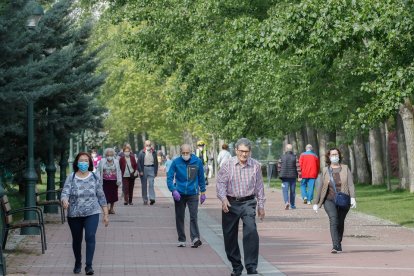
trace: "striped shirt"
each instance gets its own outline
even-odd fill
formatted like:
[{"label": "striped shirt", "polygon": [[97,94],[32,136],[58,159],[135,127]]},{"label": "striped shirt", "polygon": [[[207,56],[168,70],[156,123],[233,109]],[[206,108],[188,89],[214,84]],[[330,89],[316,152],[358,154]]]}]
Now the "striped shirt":
[{"label": "striped shirt", "polygon": [[218,198],[223,201],[227,196],[236,197],[245,197],[255,195],[257,199],[259,208],[264,209],[265,198],[264,191],[264,186],[260,163],[252,158],[248,158],[246,164],[244,165],[240,163],[237,156],[228,159],[221,167],[217,177],[216,189]]}]

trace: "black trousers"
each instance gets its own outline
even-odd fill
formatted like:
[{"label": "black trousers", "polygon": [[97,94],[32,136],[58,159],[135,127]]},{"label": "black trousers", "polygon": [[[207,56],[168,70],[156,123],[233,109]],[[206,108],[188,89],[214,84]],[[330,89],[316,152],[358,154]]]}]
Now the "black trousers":
[{"label": "black trousers", "polygon": [[222,224],[225,249],[228,259],[231,263],[234,271],[243,271],[243,266],[241,260],[241,256],[238,241],[238,229],[240,218],[243,222],[243,239],[244,259],[245,267],[248,269],[256,269],[258,264],[259,242],[259,238],[257,230],[255,218],[256,216],[256,207],[257,203],[255,198],[244,202],[230,201],[231,206],[228,213],[222,212]]},{"label": "black trousers", "polygon": [[178,236],[178,241],[182,242],[186,242],[185,228],[184,230],[185,210],[186,206],[188,206],[190,217],[190,237],[192,242],[196,238],[200,238],[197,215],[198,213],[198,202],[199,198],[198,195],[194,195],[190,196],[181,195],[181,199],[178,202],[174,200],[175,205],[176,225],[177,232]]},{"label": "black trousers", "polygon": [[325,200],[324,204],[324,208],[327,214],[328,214],[330,225],[330,230],[333,247],[341,246],[344,230],[344,224],[346,216],[349,210],[349,208],[338,208],[332,200]]}]

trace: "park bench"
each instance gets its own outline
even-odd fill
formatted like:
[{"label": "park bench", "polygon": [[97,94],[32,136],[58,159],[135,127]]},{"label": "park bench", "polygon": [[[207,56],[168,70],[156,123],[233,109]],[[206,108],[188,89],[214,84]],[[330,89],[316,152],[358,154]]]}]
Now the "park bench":
[{"label": "park bench", "polygon": [[[42,192],[38,192],[36,187],[36,205],[39,206],[58,206],[58,207],[60,211],[62,225],[65,221],[65,216],[64,209],[60,200],[60,196],[62,191],[61,187],[60,189],[53,190],[49,190]],[[47,197],[48,193],[49,194],[53,194],[55,198],[48,200]],[[46,195],[46,196],[43,200],[42,196],[43,196]]]},{"label": "park bench", "polygon": [[[46,241],[46,237],[43,217],[43,213],[41,208],[35,206],[33,207],[25,207],[17,209],[12,210],[8,197],[5,194],[1,199],[2,216],[3,226],[3,241],[2,248],[5,249],[6,244],[8,236],[9,230],[15,229],[19,229],[27,227],[34,227],[38,228],[40,232],[42,249],[42,254],[44,254],[47,249]],[[37,218],[33,220],[26,220],[15,222],[13,220],[13,215],[19,213],[23,213],[26,211],[30,211],[35,213]]]}]

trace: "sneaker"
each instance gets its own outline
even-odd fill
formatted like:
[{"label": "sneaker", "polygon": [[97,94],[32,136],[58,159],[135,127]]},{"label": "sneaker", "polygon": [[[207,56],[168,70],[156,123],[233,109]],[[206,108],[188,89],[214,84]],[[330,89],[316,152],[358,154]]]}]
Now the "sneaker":
[{"label": "sneaker", "polygon": [[191,247],[193,248],[197,248],[202,245],[202,243],[200,239],[198,238],[194,238],[194,240],[192,242]]},{"label": "sneaker", "polygon": [[93,271],[92,267],[88,266],[86,267],[85,268],[85,274],[88,275],[94,275],[94,269]]},{"label": "sneaker", "polygon": [[312,203],[313,202],[309,201],[308,200],[307,205],[311,205]]},{"label": "sneaker", "polygon": [[285,210],[289,210],[289,203],[286,203],[285,206]]},{"label": "sneaker", "polygon": [[342,248],[341,244],[337,246],[337,251],[338,253],[342,252]]},{"label": "sneaker", "polygon": [[153,199],[150,200],[150,205],[153,205],[155,202],[155,200]]},{"label": "sneaker", "polygon": [[289,207],[292,209],[296,209],[296,206],[291,205],[293,206]]},{"label": "sneaker", "polygon": [[177,245],[177,247],[186,247],[186,242],[179,241]]},{"label": "sneaker", "polygon": [[336,247],[332,248],[331,252],[332,254],[336,254],[338,252],[336,248],[334,248]]},{"label": "sneaker", "polygon": [[144,205],[148,205],[148,201],[146,200],[144,200],[143,203]]},{"label": "sneaker", "polygon": [[306,197],[303,199],[303,203],[305,204],[309,204]]}]

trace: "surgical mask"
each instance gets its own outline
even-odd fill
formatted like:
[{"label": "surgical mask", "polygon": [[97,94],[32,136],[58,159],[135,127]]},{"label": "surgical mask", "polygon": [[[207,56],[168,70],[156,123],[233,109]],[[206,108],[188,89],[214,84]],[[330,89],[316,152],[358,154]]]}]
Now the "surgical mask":
[{"label": "surgical mask", "polygon": [[89,162],[78,162],[78,167],[81,172],[85,172],[88,171],[89,166]]},{"label": "surgical mask", "polygon": [[335,164],[339,163],[339,156],[331,156],[330,159],[331,163],[334,163]]},{"label": "surgical mask", "polygon": [[127,158],[128,157],[130,156],[130,152],[124,152],[124,154]]},{"label": "surgical mask", "polygon": [[192,155],[183,155],[180,157],[182,157],[184,161],[186,161],[190,160],[191,156]]},{"label": "surgical mask", "polygon": [[151,149],[150,145],[149,147],[148,145],[146,148],[147,151],[150,151]]},{"label": "surgical mask", "polygon": [[107,159],[108,161],[112,161],[113,160],[113,156],[108,156]]}]

